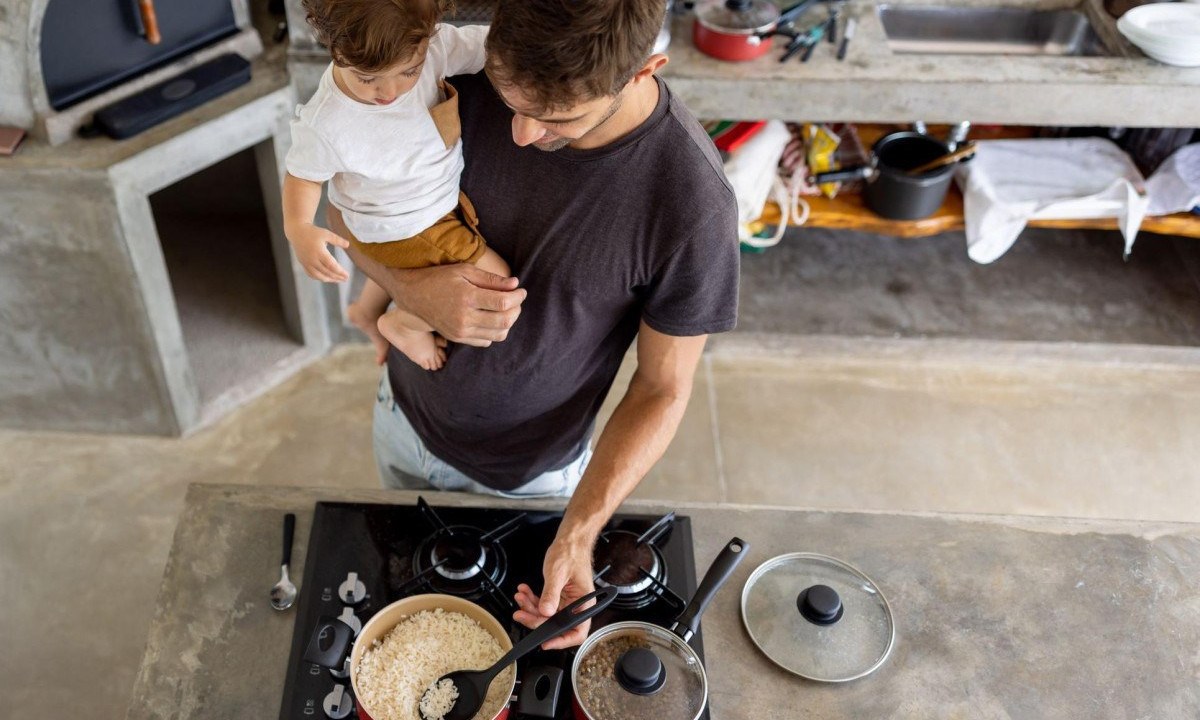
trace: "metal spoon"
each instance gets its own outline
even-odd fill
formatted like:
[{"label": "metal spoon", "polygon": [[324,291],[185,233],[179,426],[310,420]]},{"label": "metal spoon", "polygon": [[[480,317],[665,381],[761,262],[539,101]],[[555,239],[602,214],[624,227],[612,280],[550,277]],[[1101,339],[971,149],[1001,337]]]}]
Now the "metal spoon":
[{"label": "metal spoon", "polygon": [[[487,670],[477,671],[460,670],[446,674],[427,689],[418,706],[421,717],[425,720],[469,720],[481,709],[489,686],[496,676],[511,664],[547,641],[571,629],[605,610],[619,594],[615,587],[606,587],[583,596],[551,617],[529,634]],[[444,680],[450,680],[458,691],[458,695],[451,709],[440,718],[427,715],[420,708],[427,696]],[[574,614],[580,607],[592,599],[596,601],[595,606]]]},{"label": "metal spoon", "polygon": [[281,577],[278,583],[273,586],[270,592],[270,600],[272,607],[280,611],[286,610],[292,606],[297,595],[297,590],[295,586],[290,580],[288,574],[288,566],[290,561],[295,524],[295,514],[289,513],[284,516],[283,535],[283,554],[281,564]]}]

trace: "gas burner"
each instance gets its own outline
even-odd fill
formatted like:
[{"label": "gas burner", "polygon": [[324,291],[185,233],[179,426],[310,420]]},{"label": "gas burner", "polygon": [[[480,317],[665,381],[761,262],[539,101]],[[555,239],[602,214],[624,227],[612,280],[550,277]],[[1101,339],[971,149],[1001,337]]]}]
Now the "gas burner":
[{"label": "gas burner", "polygon": [[650,605],[662,597],[669,605],[678,605],[682,610],[682,604],[677,595],[669,590],[667,564],[655,542],[670,530],[674,522],[674,513],[669,513],[640,535],[626,530],[610,530],[601,534],[594,549],[593,566],[598,569],[593,581],[599,587],[616,587],[619,595],[613,603],[613,608],[640,609]]},{"label": "gas burner", "polygon": [[488,551],[480,540],[480,533],[474,528],[458,527],[453,534],[445,534],[434,542],[431,553],[431,561],[438,574],[449,580],[464,580],[469,579],[479,573],[486,563]]},{"label": "gas burner", "polygon": [[652,594],[646,592],[656,580],[664,585],[667,580],[665,565],[657,548],[647,542],[640,542],[637,534],[628,531],[614,530],[602,534],[597,542],[593,558],[594,567],[601,570],[594,583],[601,587],[616,587],[619,596],[615,602],[638,600],[637,607],[653,599]]},{"label": "gas burner", "polygon": [[484,534],[479,529],[468,526],[453,526],[444,529],[425,539],[418,548],[414,557],[414,570],[436,591],[474,599],[490,591],[489,585],[498,586],[506,575],[507,559],[501,544],[484,538]]}]

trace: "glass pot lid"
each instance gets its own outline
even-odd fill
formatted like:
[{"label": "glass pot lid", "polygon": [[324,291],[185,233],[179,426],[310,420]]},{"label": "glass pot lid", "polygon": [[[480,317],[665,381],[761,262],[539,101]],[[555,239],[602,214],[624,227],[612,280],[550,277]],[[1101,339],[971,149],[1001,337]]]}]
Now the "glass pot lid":
[{"label": "glass pot lid", "polygon": [[770,29],[780,15],[778,8],[767,0],[714,0],[696,8],[697,19],[705,26],[718,31],[725,31],[737,33],[747,33],[753,31]]},{"label": "glass pot lid", "polygon": [[704,708],[707,697],[707,679],[703,666],[694,650],[671,631],[644,622],[628,621],[607,626],[593,634],[579,651],[574,663],[572,681],[577,702],[591,720],[628,720],[632,718],[652,718],[656,720],[695,720]]},{"label": "glass pot lid", "polygon": [[886,599],[872,580],[852,566],[834,558],[814,553],[791,553],[768,560],[752,573],[744,588],[741,601],[743,622],[753,641],[768,658],[788,671],[811,680],[830,682],[843,682],[863,677],[876,669],[886,660],[894,644],[895,631],[892,613]]}]

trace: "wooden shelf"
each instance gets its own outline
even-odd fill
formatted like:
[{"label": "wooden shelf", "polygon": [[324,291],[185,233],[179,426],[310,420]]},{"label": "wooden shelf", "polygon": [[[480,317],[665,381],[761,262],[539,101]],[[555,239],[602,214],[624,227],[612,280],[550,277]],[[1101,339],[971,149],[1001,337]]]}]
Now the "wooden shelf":
[{"label": "wooden shelf", "polygon": [[[809,205],[810,211],[805,227],[845,229],[904,238],[919,238],[964,228],[963,198],[956,185],[952,185],[943,206],[932,216],[920,220],[902,221],[890,220],[880,217],[867,208],[860,194],[842,194],[832,199],[821,196],[807,196],[803,198]],[[1179,213],[1171,215],[1145,218],[1139,231],[1200,239],[1200,217],[1191,213]],[[1034,220],[1029,222],[1030,227],[1069,229],[1118,229],[1116,218],[1086,220]],[[1032,128],[976,128],[972,130],[972,139],[994,139],[1032,136]],[[885,133],[897,128],[881,125],[866,125],[858,128],[861,141],[867,147]],[[780,218],[779,207],[769,201],[760,222],[766,225],[776,225]],[[941,128],[931,127],[931,133],[942,133]]]}]

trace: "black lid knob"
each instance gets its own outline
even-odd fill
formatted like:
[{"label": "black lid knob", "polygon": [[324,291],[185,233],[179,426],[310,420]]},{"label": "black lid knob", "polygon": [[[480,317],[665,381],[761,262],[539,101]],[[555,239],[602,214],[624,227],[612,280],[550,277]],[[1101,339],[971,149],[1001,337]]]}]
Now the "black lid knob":
[{"label": "black lid knob", "polygon": [[639,695],[650,695],[661,689],[665,683],[666,671],[660,659],[648,648],[632,648],[624,653],[616,662],[616,676],[620,685],[629,692]]},{"label": "black lid knob", "polygon": [[822,625],[831,625],[839,621],[843,615],[844,609],[838,593],[830,587],[817,584],[802,591],[797,598],[797,605],[800,612],[806,619],[815,624]]},{"label": "black lid knob", "polygon": [[736,12],[743,12],[749,10],[752,5],[752,0],[726,0],[725,7],[730,10]]}]

